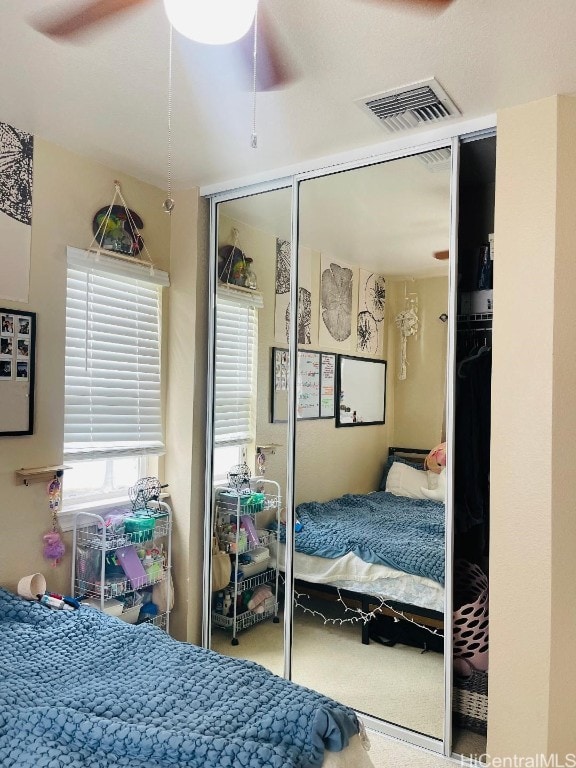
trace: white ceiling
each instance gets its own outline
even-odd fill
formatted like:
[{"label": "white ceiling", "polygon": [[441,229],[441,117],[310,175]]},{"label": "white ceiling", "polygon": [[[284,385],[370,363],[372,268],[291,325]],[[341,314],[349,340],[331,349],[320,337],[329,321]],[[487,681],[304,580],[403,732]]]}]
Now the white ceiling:
[{"label": "white ceiling", "polygon": [[[300,186],[299,242],[339,261],[379,272],[389,277],[446,275],[448,262],[434,259],[433,252],[449,249],[450,211],[450,175],[448,167],[433,171],[415,156],[305,181]],[[285,189],[222,203],[220,208],[227,216],[285,239],[290,239],[291,190]]]},{"label": "white ceiling", "polygon": [[[355,105],[355,99],[435,76],[467,119],[488,114],[504,107],[551,95],[576,92],[576,57],[574,53],[576,1],[566,0],[457,0],[441,15],[415,13],[392,1],[388,5],[352,0],[260,0],[268,5],[303,78],[284,90],[259,94],[257,108],[258,150],[251,149],[252,97],[233,82],[233,74],[220,53],[217,62],[207,60],[206,49],[176,36],[174,56],[173,166],[175,186],[180,188],[245,177],[386,140],[389,135]],[[74,43],[59,43],[43,37],[27,24],[44,6],[75,5],[79,0],[3,0],[0,9],[0,119],[164,188],[167,180],[167,97],[168,29],[161,0],[153,0]]]}]

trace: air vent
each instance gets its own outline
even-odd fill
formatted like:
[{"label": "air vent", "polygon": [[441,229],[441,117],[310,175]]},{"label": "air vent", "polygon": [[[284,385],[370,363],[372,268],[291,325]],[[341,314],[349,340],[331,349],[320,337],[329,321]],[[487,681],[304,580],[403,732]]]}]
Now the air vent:
[{"label": "air vent", "polygon": [[451,152],[449,148],[441,148],[436,150],[432,150],[428,152],[417,155],[418,159],[425,165],[430,172],[444,172],[450,170],[451,166]]},{"label": "air vent", "polygon": [[357,102],[362,108],[366,110],[390,131],[394,133],[414,128],[429,123],[449,118],[460,114],[460,112],[435,79],[430,79],[377,95],[362,99]]}]

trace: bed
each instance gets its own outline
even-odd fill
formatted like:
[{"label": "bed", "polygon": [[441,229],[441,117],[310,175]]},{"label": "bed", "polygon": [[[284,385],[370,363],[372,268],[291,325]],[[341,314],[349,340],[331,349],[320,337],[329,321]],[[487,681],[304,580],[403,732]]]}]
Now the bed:
[{"label": "bed", "polygon": [[134,626],[85,606],[76,611],[58,611],[22,599],[0,588],[0,764],[5,768],[104,768],[109,766],[207,768],[311,768],[318,765],[327,768],[368,768],[372,765],[361,742],[361,727],[354,711],[324,696],[275,676],[256,663],[229,658],[199,647],[176,641],[152,625]]},{"label": "bed", "polygon": [[[416,483],[428,482],[422,463],[427,450],[391,448],[379,490],[369,494],[344,496],[325,502],[306,502],[297,506],[296,516],[303,529],[295,533],[294,573],[297,584],[320,586],[328,591],[340,590],[344,595],[356,597],[365,611],[384,600],[392,609],[418,616],[423,622],[438,629],[443,626],[445,546],[444,503],[431,494],[423,498],[415,486],[412,496],[395,495],[407,491],[390,483],[392,466],[398,463],[410,468],[405,472],[421,472],[420,476],[411,479]],[[279,541],[271,546],[280,568],[284,569],[285,547],[285,532],[281,528]],[[363,625],[362,642],[369,643],[368,624]],[[397,493],[384,490],[390,487]]]}]

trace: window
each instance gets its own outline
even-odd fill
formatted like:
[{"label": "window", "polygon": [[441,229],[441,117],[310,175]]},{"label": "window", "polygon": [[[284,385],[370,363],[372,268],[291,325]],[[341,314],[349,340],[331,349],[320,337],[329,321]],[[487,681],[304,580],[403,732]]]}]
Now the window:
[{"label": "window", "polygon": [[256,396],[256,364],[258,308],[262,306],[261,295],[254,292],[235,291],[221,287],[218,291],[217,302],[215,381],[214,433],[215,449],[225,446],[242,446],[254,441],[255,406]]},{"label": "window", "polygon": [[241,446],[223,446],[219,447],[215,447],[213,453],[213,482],[218,485],[226,483],[229,470],[234,466],[241,463],[244,459],[244,453]]},{"label": "window", "polygon": [[66,501],[126,495],[126,490],[143,472],[142,456],[161,453],[164,449],[161,398],[160,338],[161,300],[160,285],[168,285],[167,274],[139,265],[68,248],[66,320],[64,459],[75,467],[67,474],[65,487]]},{"label": "window", "polygon": [[66,462],[70,470],[66,471],[65,486],[66,505],[72,505],[76,502],[81,503],[94,501],[124,498],[128,497],[128,490],[141,477],[149,475],[147,457],[134,457],[106,458],[73,462]]}]

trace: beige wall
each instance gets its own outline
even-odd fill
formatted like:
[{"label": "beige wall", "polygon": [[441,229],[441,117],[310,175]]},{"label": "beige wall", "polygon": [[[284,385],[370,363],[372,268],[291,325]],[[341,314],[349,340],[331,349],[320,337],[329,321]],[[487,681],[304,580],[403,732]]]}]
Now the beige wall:
[{"label": "beige wall", "polygon": [[438,319],[440,315],[448,312],[448,277],[435,277],[410,281],[407,285],[407,291],[416,293],[418,297],[419,330],[417,336],[407,339],[407,378],[399,381],[400,359],[400,334],[392,319],[405,307],[404,297],[405,281],[387,283],[388,310],[390,319],[389,366],[389,388],[394,390],[394,421],[391,443],[396,446],[416,448],[432,448],[443,440],[443,427],[446,385],[447,325]]},{"label": "beige wall", "polygon": [[490,598],[490,663],[488,751],[492,756],[525,756],[558,753],[561,765],[565,754],[576,751],[576,666],[573,661],[576,626],[575,576],[576,518],[574,514],[576,446],[576,410],[573,406],[576,377],[574,348],[576,264],[574,257],[576,230],[573,203],[576,192],[576,101],[567,97],[553,98],[503,111],[498,116],[494,294],[496,305],[493,346]]},{"label": "beige wall", "polygon": [[63,436],[66,259],[66,246],[88,247],[92,238],[92,219],[97,210],[111,201],[114,191],[114,180],[118,179],[127,204],[140,214],[144,222],[142,235],[156,264],[166,270],[169,265],[169,219],[160,207],[165,194],[160,190],[67,151],[36,137],[35,142],[30,292],[28,305],[2,301],[9,308],[30,310],[37,313],[36,388],[34,435],[0,438],[0,518],[4,532],[0,542],[0,584],[14,590],[20,576],[37,571],[45,573],[50,589],[69,591],[70,569],[69,555],[57,568],[50,568],[42,556],[42,535],[51,525],[45,483],[38,483],[27,487],[16,483],[14,471],[19,468],[62,464]]},{"label": "beige wall", "polygon": [[207,351],[206,346],[208,312],[207,301],[208,286],[207,243],[207,207],[205,201],[199,200],[197,189],[175,194],[175,207],[171,217],[170,286],[168,375],[167,386],[165,479],[168,483],[174,517],[173,554],[173,574],[176,600],[171,620],[171,633],[179,639],[201,643],[201,629],[204,498],[206,384]]}]

